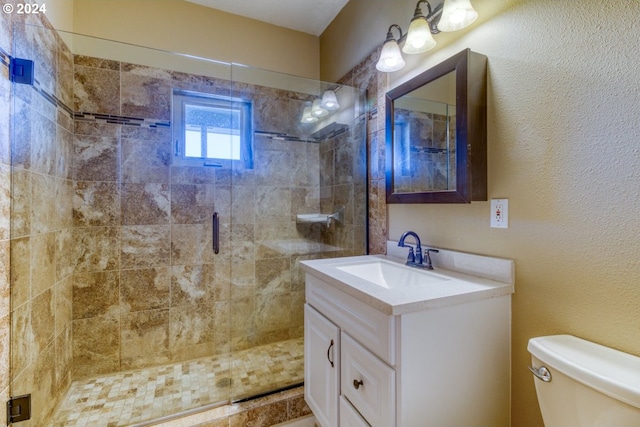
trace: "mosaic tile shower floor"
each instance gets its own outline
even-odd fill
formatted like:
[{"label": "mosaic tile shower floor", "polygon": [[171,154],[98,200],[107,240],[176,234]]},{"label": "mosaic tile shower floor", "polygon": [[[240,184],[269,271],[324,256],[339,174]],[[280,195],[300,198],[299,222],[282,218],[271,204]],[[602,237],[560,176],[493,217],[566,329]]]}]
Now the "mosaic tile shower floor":
[{"label": "mosaic tile shower floor", "polygon": [[196,408],[213,403],[229,401],[230,392],[234,400],[257,395],[303,382],[303,339],[299,338],[250,349],[237,353],[232,361],[227,355],[199,359],[176,364],[125,372],[73,382],[67,395],[47,426],[52,427],[106,427],[127,426]]}]

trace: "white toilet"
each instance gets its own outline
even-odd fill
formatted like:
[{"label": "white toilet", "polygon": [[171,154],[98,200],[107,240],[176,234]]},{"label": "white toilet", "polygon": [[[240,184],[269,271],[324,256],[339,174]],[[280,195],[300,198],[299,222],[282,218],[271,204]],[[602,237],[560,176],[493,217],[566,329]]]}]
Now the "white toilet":
[{"label": "white toilet", "polygon": [[528,350],[532,356],[532,368],[538,399],[545,427],[640,427],[640,357],[635,356],[568,335],[557,335],[529,339]]}]

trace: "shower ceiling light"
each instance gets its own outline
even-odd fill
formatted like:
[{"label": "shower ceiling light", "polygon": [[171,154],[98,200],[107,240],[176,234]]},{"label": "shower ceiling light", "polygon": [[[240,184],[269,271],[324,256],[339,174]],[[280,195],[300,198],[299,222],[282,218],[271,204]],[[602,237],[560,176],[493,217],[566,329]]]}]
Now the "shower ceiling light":
[{"label": "shower ceiling light", "polygon": [[340,108],[335,92],[332,90],[326,90],[322,97],[321,103],[321,107],[328,111],[334,111]]},{"label": "shower ceiling light", "polygon": [[[430,3],[426,0],[418,0],[409,28],[408,33],[403,36],[401,28],[395,24],[390,26],[376,67],[379,71],[386,72],[398,71],[404,67],[405,62],[401,55],[398,43],[406,38],[402,51],[407,54],[416,54],[425,52],[433,48],[437,44],[432,35],[444,31],[456,31],[471,25],[477,18],[478,14],[473,8],[469,0],[444,0],[444,3],[432,10]],[[401,35],[396,41],[392,35],[391,29],[396,27]],[[427,4],[428,14],[424,16],[420,7],[422,3]]]}]

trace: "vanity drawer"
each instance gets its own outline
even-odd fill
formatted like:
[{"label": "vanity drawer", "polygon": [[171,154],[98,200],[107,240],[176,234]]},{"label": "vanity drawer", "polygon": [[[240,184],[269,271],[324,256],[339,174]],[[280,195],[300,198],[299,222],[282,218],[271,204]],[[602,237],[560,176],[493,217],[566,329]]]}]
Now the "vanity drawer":
[{"label": "vanity drawer", "polygon": [[372,427],[390,427],[395,425],[395,371],[368,351],[348,335],[342,332],[341,337],[341,392]]},{"label": "vanity drawer", "polygon": [[383,313],[369,306],[353,297],[312,275],[306,274],[306,301],[338,326],[390,365],[395,365],[395,317]]},{"label": "vanity drawer", "polygon": [[370,427],[370,426],[345,398],[344,396],[340,396],[340,427]]}]

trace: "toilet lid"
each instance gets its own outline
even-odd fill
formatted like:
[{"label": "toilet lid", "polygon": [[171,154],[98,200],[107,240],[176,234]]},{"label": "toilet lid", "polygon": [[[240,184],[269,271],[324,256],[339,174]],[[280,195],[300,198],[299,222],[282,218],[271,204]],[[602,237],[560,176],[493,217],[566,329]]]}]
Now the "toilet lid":
[{"label": "toilet lid", "polygon": [[573,379],[605,394],[640,409],[640,357],[635,356],[569,335],[556,335],[529,339],[528,348],[530,353],[546,364],[548,368],[553,368]]}]

